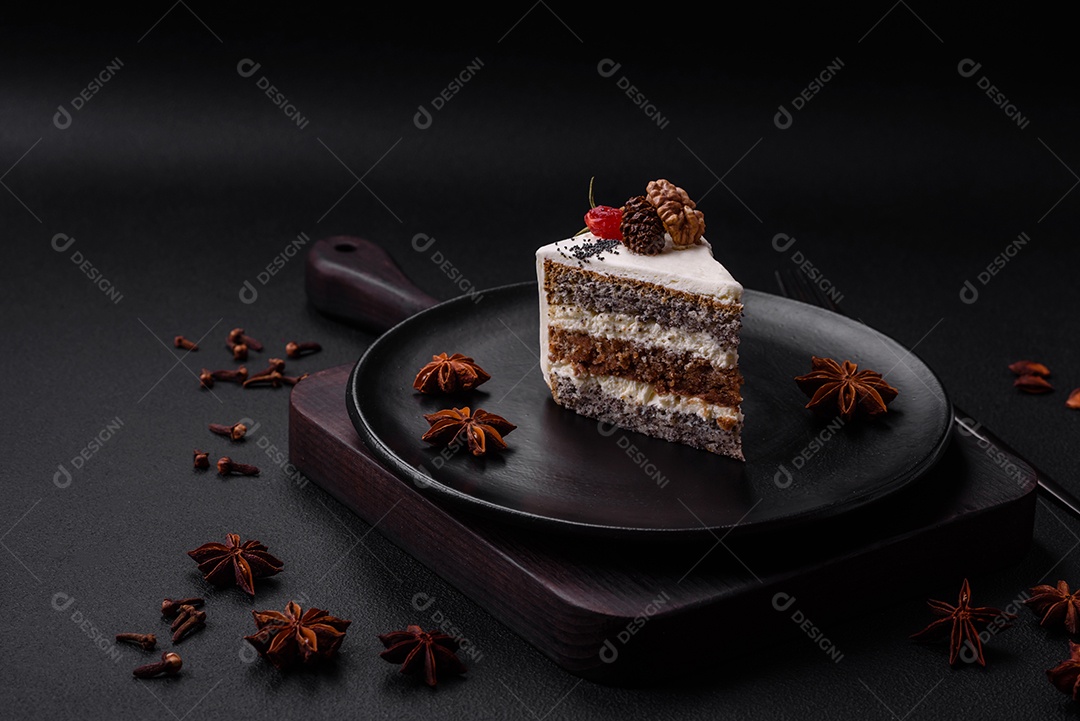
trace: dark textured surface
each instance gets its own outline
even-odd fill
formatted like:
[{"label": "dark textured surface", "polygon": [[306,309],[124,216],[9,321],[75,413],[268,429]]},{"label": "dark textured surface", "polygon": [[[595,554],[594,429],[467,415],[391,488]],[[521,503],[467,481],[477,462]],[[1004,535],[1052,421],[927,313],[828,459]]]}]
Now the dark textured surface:
[{"label": "dark textured surface", "polygon": [[[10,8],[0,29],[3,247],[0,282],[4,338],[0,576],[1,705],[14,718],[254,718],[368,714],[388,718],[715,718],[1073,718],[1077,706],[1047,684],[1044,672],[1066,654],[1066,637],[1038,627],[1029,611],[989,646],[987,668],[948,669],[941,648],[913,646],[906,636],[930,621],[923,597],[892,586],[850,589],[866,599],[867,615],[826,629],[845,657],[835,665],[811,641],[758,648],[756,661],[663,689],[611,690],[569,677],[314,486],[297,483],[285,465],[287,390],[196,389],[199,367],[230,367],[223,336],[239,324],[276,351],[289,339],[318,339],[325,351],[289,365],[293,372],[353,363],[373,337],[325,319],[305,304],[302,262],[285,251],[296,238],[358,233],[382,244],[421,287],[439,299],[534,277],[532,249],[581,229],[589,176],[596,175],[597,202],[619,204],[654,177],[668,176],[695,195],[721,258],[747,287],[776,292],[775,270],[803,263],[835,288],[850,313],[916,350],[941,378],[955,402],[1073,492],[1080,493],[1076,448],[1080,415],[1064,409],[1065,393],[1080,384],[1080,349],[1076,342],[1080,146],[1072,22],[1051,3],[1019,6],[891,4],[779,11],[677,25],[692,36],[679,48],[661,37],[671,25],[634,18],[618,31],[583,6],[511,4],[485,13],[446,6],[438,18],[397,7],[337,16],[328,7],[252,8],[233,18],[217,7],[190,2],[138,7],[122,23],[108,7],[43,8],[25,22]],[[209,592],[207,629],[183,643],[184,678],[144,685],[129,678],[147,656],[126,646],[114,663],[90,635],[164,628],[155,612],[162,596],[205,590],[185,551],[232,531],[263,540],[287,565],[253,602],[231,591]],[[240,655],[252,608],[281,607],[292,597],[354,620],[335,669],[285,676]],[[436,611],[485,652],[469,677],[428,694],[378,658],[374,634],[414,621],[432,623]],[[971,577],[977,602],[1005,607],[1033,584],[1063,578],[1080,584],[1079,523],[1054,505],[1039,504],[1033,549],[1016,565]],[[201,446],[265,468],[258,480],[192,473],[191,449]],[[1056,391],[1037,398],[1014,391],[1006,365],[1023,356],[1049,364]],[[844,65],[781,131],[772,120],[837,57]],[[208,435],[204,425],[248,416],[262,424],[247,443],[234,447]],[[60,130],[52,119],[117,57],[124,65]],[[978,86],[984,76],[1030,120],[1021,128]],[[301,129],[258,86],[264,76],[308,122]],[[177,332],[205,340],[201,351],[178,360],[167,343]],[[479,57],[482,66],[439,110],[432,101]],[[668,122],[661,128],[620,86],[624,77]],[[87,277],[86,261],[123,297],[116,303]],[[935,584],[934,598],[954,599],[960,575]],[[437,599],[423,614],[410,604],[419,591]],[[246,280],[259,291],[255,304],[239,299]],[[969,78],[957,72],[966,57],[982,64]],[[248,78],[236,71],[244,58],[261,64]],[[60,232],[76,241],[60,253],[51,243]],[[980,291],[974,304],[960,299],[966,281]],[[413,123],[422,104],[432,117],[425,130]],[[610,76],[597,71],[605,58],[620,65]]]}]

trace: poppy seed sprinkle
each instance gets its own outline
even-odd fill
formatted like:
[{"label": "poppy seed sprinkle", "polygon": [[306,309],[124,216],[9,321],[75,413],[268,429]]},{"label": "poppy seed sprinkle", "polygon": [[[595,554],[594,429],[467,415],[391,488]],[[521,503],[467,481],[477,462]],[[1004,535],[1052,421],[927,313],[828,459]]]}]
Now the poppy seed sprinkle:
[{"label": "poppy seed sprinkle", "polygon": [[619,254],[618,248],[621,244],[619,240],[607,239],[598,239],[594,241],[588,241],[558,248],[560,255],[568,259],[578,260],[578,265],[582,266],[594,259],[604,261],[603,253]]}]

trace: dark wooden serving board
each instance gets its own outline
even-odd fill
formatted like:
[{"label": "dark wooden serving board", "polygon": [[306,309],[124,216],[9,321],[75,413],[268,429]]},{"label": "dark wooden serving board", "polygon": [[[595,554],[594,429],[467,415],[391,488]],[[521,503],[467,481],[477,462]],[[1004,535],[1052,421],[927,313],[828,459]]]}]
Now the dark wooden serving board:
[{"label": "dark wooden serving board", "polygon": [[[346,385],[352,366],[343,366],[315,374],[293,388],[290,405],[290,459],[300,470],[384,535],[433,570],[569,672],[595,681],[620,684],[662,679],[708,663],[711,648],[723,648],[727,657],[781,636],[793,643],[812,643],[791,619],[796,611],[820,628],[858,611],[847,592],[851,587],[890,588],[892,598],[923,596],[933,586],[1017,562],[1027,551],[1032,537],[1038,477],[1034,469],[988,433],[954,418],[948,450],[930,472],[882,501],[825,522],[746,537],[705,534],[678,541],[583,539],[500,523],[497,518],[476,516],[461,507],[447,507],[380,465],[354,429],[346,405]],[[345,235],[315,243],[307,260],[307,296],[323,313],[380,332],[436,302],[409,282],[378,245]]]},{"label": "dark wooden serving board", "polygon": [[[662,678],[701,665],[692,648],[723,647],[728,655],[797,629],[790,616],[796,607],[820,628],[853,611],[845,590],[854,586],[899,588],[919,596],[934,585],[1014,563],[1027,551],[1033,531],[1036,477],[1028,465],[1008,452],[996,439],[955,426],[954,440],[941,463],[926,477],[883,503],[830,523],[827,533],[775,535],[741,546],[737,538],[710,537],[699,542],[660,544],[591,541],[585,544],[563,537],[546,537],[442,507],[377,464],[353,428],[345,407],[345,385],[351,367],[343,366],[315,374],[293,388],[290,407],[290,457],[299,470],[384,534],[571,673],[610,684]],[[796,599],[794,608],[777,611],[789,598]],[[684,644],[688,634],[701,643]]]}]

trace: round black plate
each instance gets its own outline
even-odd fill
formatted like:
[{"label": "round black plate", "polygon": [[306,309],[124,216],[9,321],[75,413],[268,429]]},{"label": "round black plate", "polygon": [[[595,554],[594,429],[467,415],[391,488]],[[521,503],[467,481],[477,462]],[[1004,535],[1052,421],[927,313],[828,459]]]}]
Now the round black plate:
[{"label": "round black plate", "polygon": [[[745,314],[739,364],[745,379],[743,396],[745,463],[612,427],[555,405],[539,370],[537,285],[527,282],[448,301],[413,316],[381,336],[358,361],[347,386],[347,402],[354,425],[380,460],[389,468],[435,498],[479,512],[548,529],[625,536],[685,537],[689,534],[761,531],[836,516],[880,499],[912,482],[938,459],[948,442],[951,411],[944,389],[931,370],[897,342],[849,318],[796,301],[748,290],[744,294]],[[807,400],[792,378],[809,371],[811,355],[847,359],[882,373],[901,392],[885,416],[872,422],[823,420],[803,408]],[[502,416],[519,427],[505,437],[510,450],[475,458],[464,448],[453,454],[419,440],[429,427],[423,415],[451,406],[481,408]],[[492,376],[490,381],[462,397],[421,395],[411,387],[418,370],[440,352],[469,354]]]}]

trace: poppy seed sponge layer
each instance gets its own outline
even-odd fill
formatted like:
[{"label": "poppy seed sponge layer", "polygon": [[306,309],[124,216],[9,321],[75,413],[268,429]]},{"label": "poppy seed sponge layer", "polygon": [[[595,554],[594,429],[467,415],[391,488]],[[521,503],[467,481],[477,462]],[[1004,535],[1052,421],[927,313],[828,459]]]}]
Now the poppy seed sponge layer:
[{"label": "poppy seed sponge layer", "polygon": [[742,318],[742,287],[714,257],[707,240],[684,249],[675,249],[669,238],[662,253],[647,256],[635,254],[616,241],[604,241],[587,233],[541,247],[535,252],[539,285],[541,369],[555,402],[582,415],[615,424],[629,430],[741,459],[741,375],[738,368],[738,348]]}]

